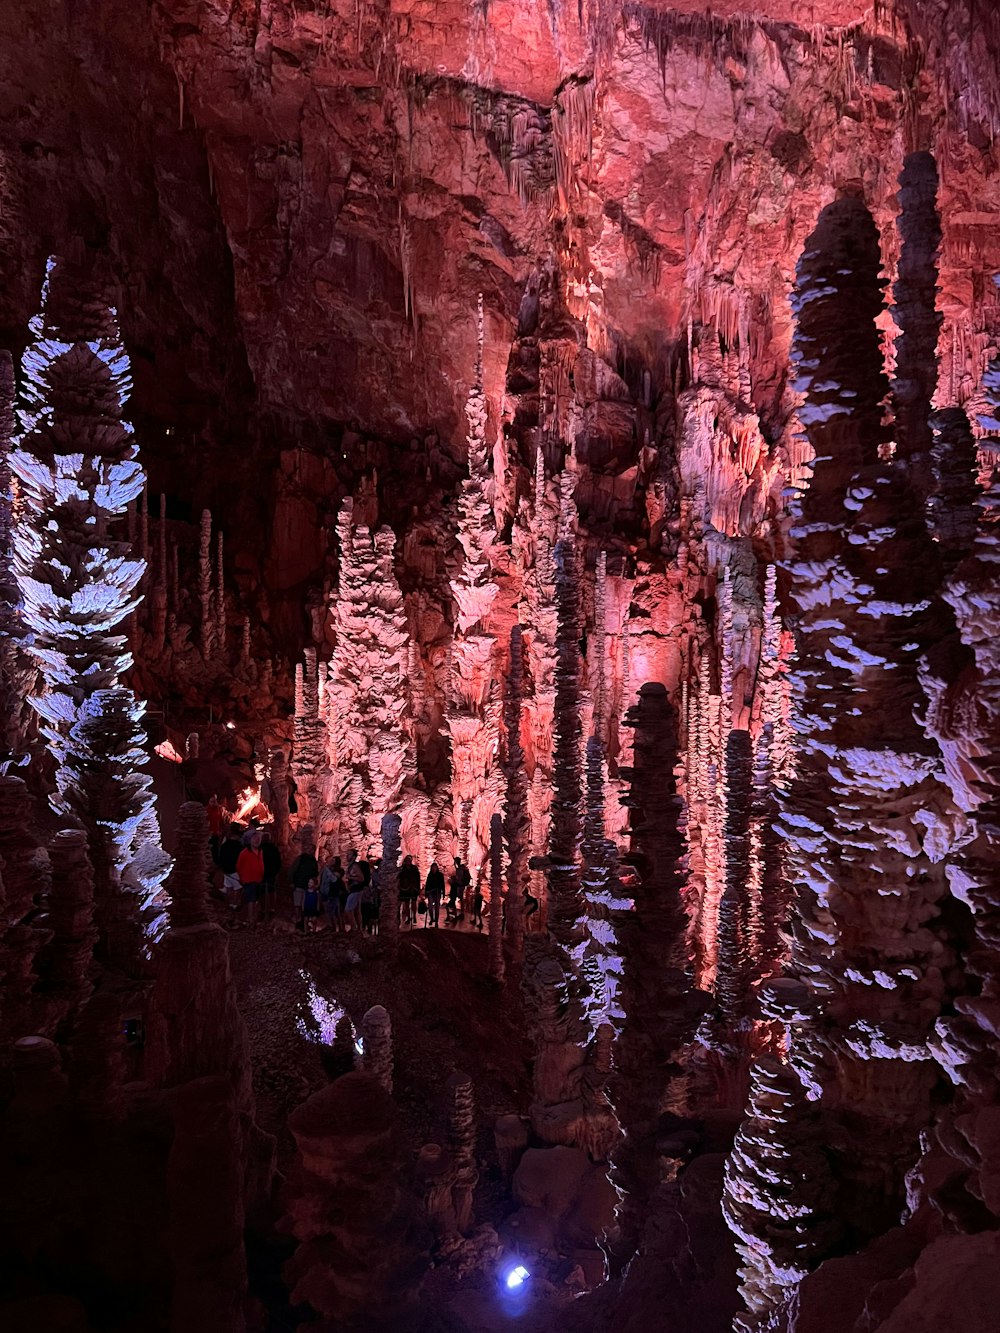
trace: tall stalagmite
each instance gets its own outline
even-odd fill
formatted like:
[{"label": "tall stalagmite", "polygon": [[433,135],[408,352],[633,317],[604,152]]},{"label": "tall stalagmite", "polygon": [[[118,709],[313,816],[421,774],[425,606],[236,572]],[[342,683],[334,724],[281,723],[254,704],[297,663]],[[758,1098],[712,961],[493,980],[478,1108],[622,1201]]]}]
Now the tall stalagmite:
[{"label": "tall stalagmite", "polygon": [[[85,255],[50,262],[40,313],[30,322],[34,340],[25,353],[21,434],[10,464],[22,487],[28,511],[16,534],[15,564],[31,646],[45,680],[45,693],[33,700],[56,765],[55,808],[88,821],[92,857],[95,863],[102,948],[126,971],[139,967],[142,930],[155,934],[154,914],[149,910],[170,864],[161,852],[149,779],[143,775],[145,739],[140,726],[142,708],[120,681],[132,661],[126,638],[117,628],[137,604],[143,561],[130,558],[128,545],[113,534],[127,507],[143,490],[143,474],[130,426],[122,418],[122,407],[131,387],[129,362],[120,341],[116,318],[92,279]],[[99,816],[90,807],[90,779],[107,784]],[[117,790],[110,777],[124,761],[130,769],[130,784]],[[111,922],[129,921],[123,936]],[[102,858],[101,843],[108,840],[108,855]]]},{"label": "tall stalagmite", "polygon": [[475,877],[488,852],[490,819],[502,804],[502,777],[498,764],[502,700],[497,682],[496,639],[490,630],[491,611],[498,591],[493,566],[497,539],[492,508],[488,445],[486,435],[487,411],[483,375],[483,306],[479,297],[476,375],[467,400],[468,477],[461,483],[458,538],[464,555],[459,576],[450,582],[455,604],[455,629],[451,647],[446,725],[451,742],[452,805],[460,853]]},{"label": "tall stalagmite", "polygon": [[613,1247],[616,1266],[625,1264],[640,1246],[664,1167],[657,1146],[659,1119],[664,1110],[685,1110],[685,1077],[679,1060],[685,1044],[691,1040],[705,997],[693,988],[686,945],[688,923],[682,898],[685,843],[680,827],[681,803],[675,792],[676,720],[665,688],[656,682],[643,685],[626,721],[633,730],[634,763],[629,800],[630,860],[636,869],[635,911],[623,917],[619,929],[625,961],[621,997],[625,1018],[616,1048],[612,1098],[623,1136],[612,1157],[611,1178],[620,1196],[618,1211],[619,1235]]}]

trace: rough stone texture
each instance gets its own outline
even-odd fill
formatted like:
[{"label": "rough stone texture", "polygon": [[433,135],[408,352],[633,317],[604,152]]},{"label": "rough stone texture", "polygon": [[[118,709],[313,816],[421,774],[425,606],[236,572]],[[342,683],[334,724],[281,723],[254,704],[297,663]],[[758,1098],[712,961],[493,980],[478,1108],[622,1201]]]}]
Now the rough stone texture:
[{"label": "rough stone texture", "polygon": [[362,1315],[368,1327],[389,1328],[412,1293],[422,1271],[420,1230],[413,1205],[399,1184],[401,1162],[398,1113],[389,1095],[368,1075],[350,1072],[309,1099],[290,1116],[289,1125],[299,1152],[284,1189],[287,1225],[300,1244],[286,1267],[294,1301],[306,1301],[321,1315],[351,1327]]}]

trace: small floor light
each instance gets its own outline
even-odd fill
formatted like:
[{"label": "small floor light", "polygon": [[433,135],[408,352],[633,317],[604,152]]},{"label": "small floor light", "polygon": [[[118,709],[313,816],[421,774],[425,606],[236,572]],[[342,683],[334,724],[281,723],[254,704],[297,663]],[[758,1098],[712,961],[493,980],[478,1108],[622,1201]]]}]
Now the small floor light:
[{"label": "small floor light", "polygon": [[529,1278],[530,1274],[528,1269],[522,1265],[518,1265],[508,1271],[505,1280],[505,1284],[508,1290],[513,1291],[520,1289]]}]

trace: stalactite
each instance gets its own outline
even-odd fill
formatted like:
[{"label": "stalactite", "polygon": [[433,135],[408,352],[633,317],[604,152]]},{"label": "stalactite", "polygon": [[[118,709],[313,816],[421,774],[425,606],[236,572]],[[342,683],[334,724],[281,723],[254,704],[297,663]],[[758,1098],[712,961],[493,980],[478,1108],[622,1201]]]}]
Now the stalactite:
[{"label": "stalactite", "polygon": [[375,1080],[390,1095],[393,1089],[393,1060],[391,1020],[388,1013],[382,1005],[375,1005],[368,1009],[362,1017],[360,1027],[363,1050],[363,1071]]},{"label": "stalactite", "polygon": [[390,953],[398,947],[399,937],[399,863],[401,836],[401,817],[394,812],[383,816],[381,823],[381,841],[382,851],[379,869],[380,919],[380,935],[385,938]]},{"label": "stalactite", "polygon": [[691,1039],[706,998],[693,988],[686,948],[687,922],[682,895],[684,854],[680,801],[675,792],[676,722],[665,688],[656,682],[643,685],[626,721],[635,731],[630,797],[630,859],[640,878],[634,890],[635,912],[623,914],[619,928],[625,962],[621,995],[625,1018],[616,1048],[612,1099],[623,1136],[612,1156],[611,1179],[621,1198],[617,1212],[620,1234],[614,1246],[615,1268],[625,1265],[641,1242],[652,1200],[665,1168],[658,1147],[660,1118],[666,1108],[675,1111],[684,1109],[684,1073],[679,1060],[683,1048]]},{"label": "stalactite", "polygon": [[202,510],[200,526],[199,558],[200,647],[203,659],[207,662],[211,659],[215,641],[216,626],[213,610],[212,567],[212,517],[209,509]]}]

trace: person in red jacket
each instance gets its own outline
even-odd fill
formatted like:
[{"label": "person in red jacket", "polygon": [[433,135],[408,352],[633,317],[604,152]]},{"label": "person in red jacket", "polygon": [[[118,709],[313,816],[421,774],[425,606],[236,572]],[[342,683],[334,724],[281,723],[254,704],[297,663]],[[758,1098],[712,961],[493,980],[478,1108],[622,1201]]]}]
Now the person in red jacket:
[{"label": "person in red jacket", "polygon": [[261,850],[261,833],[253,834],[249,846],[242,850],[237,861],[236,872],[240,882],[242,893],[242,903],[245,910],[245,920],[249,926],[256,923],[259,902],[262,896],[265,877],[264,859]]}]

